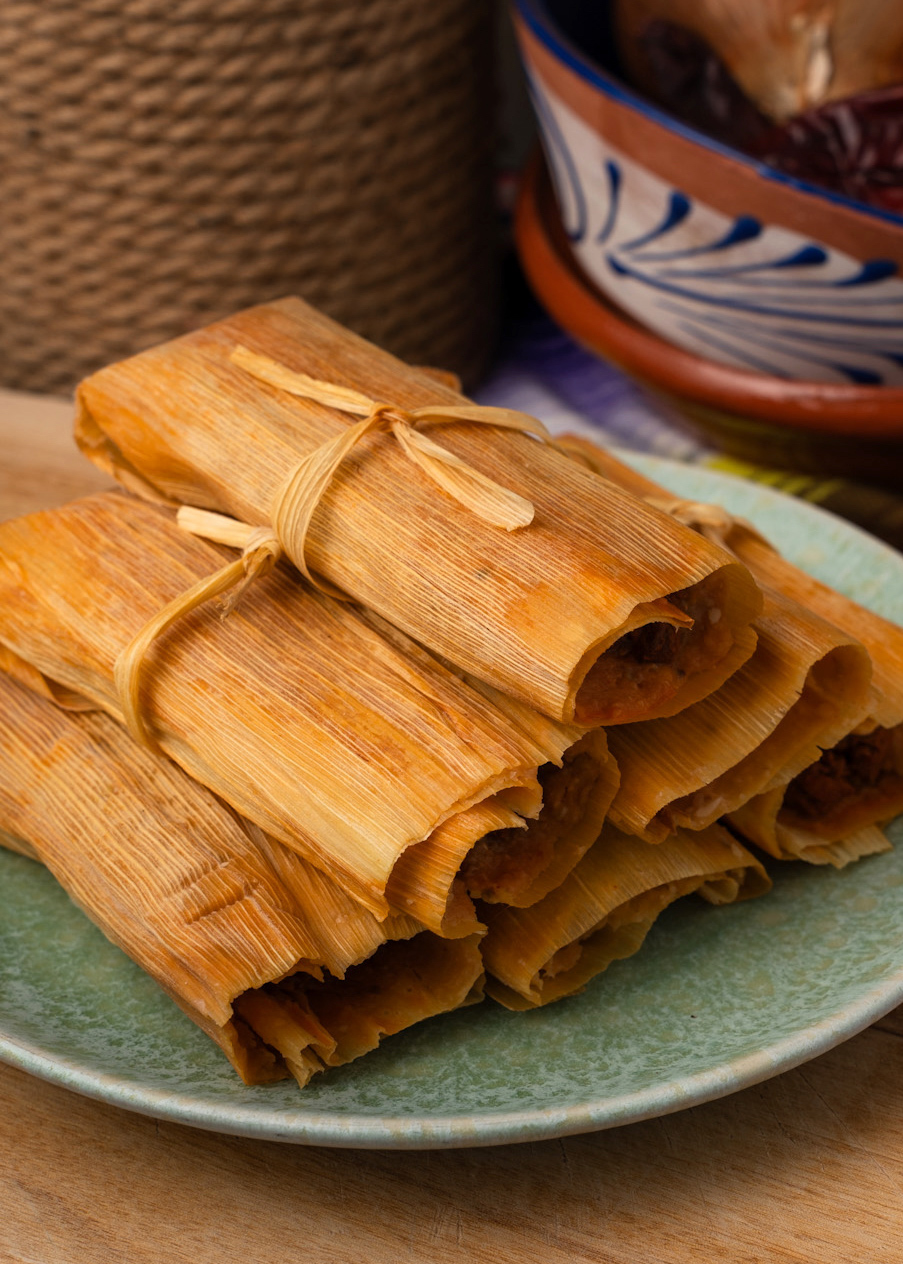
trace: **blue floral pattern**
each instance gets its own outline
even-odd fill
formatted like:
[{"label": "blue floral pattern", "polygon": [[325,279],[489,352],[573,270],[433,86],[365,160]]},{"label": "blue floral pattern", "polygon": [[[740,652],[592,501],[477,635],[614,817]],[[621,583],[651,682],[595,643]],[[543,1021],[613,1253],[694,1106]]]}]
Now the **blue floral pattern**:
[{"label": "blue floral pattern", "polygon": [[892,259],[860,260],[745,213],[731,218],[656,177],[628,155],[618,152],[590,129],[533,76],[531,88],[564,226],[578,259],[590,278],[623,308],[659,334],[693,352],[738,367],[791,378],[871,385],[903,385],[903,282]]}]

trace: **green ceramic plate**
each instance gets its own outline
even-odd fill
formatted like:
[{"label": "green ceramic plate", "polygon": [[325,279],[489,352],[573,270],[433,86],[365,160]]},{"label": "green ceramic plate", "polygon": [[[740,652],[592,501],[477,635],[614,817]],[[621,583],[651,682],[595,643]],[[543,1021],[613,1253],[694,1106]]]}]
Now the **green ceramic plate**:
[{"label": "green ceramic plate", "polygon": [[[638,956],[616,964],[581,996],[524,1016],[488,1004],[432,1021],[393,1039],[361,1062],[324,1074],[301,1093],[291,1084],[243,1088],[219,1052],[132,963],[102,938],[38,865],[10,854],[0,854],[0,1057],[30,1072],[88,1095],[161,1118],[235,1134],[333,1146],[419,1148],[477,1145],[554,1137],[636,1121],[724,1095],[801,1063],[847,1038],[903,1000],[903,852],[903,848],[841,871],[775,865],[775,890],[763,900],[719,910],[688,899],[663,915]],[[903,558],[830,515],[739,480],[661,462],[637,460],[637,465],[684,496],[720,502],[753,521],[803,567],[903,624]],[[903,843],[900,820],[891,832]]]}]

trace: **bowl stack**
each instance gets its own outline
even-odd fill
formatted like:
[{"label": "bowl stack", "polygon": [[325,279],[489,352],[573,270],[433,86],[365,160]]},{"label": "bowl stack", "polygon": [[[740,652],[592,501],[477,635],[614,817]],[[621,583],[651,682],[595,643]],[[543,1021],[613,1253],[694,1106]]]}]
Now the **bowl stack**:
[{"label": "bowl stack", "polygon": [[517,26],[540,126],[554,198],[544,173],[534,168],[527,177],[520,205],[518,239],[524,266],[541,299],[565,328],[670,399],[689,421],[739,457],[868,479],[899,488],[903,464],[903,218],[788,177],[682,124],[634,92],[602,66],[604,11],[587,16],[553,0],[517,0]]}]

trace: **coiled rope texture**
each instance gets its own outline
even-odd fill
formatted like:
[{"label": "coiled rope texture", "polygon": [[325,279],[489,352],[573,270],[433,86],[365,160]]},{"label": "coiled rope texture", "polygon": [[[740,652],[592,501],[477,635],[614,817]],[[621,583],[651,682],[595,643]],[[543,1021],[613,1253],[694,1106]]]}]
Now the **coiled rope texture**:
[{"label": "coiled rope texture", "polygon": [[442,365],[473,381],[491,345],[496,308],[492,174],[491,10],[482,0],[106,0],[7,0],[0,12],[0,377],[6,387],[63,392],[96,367],[250,305],[294,292],[410,362]]}]

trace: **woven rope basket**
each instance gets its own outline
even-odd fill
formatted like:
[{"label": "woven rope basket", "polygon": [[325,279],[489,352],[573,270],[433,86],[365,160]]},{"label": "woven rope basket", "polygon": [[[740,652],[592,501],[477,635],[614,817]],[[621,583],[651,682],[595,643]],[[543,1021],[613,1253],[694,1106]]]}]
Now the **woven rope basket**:
[{"label": "woven rope basket", "polygon": [[491,4],[479,0],[4,0],[0,18],[0,380],[6,387],[65,392],[92,369],[248,305],[290,293],[299,295],[411,362],[453,369],[472,382],[491,348],[496,306],[495,233],[491,194]]}]

